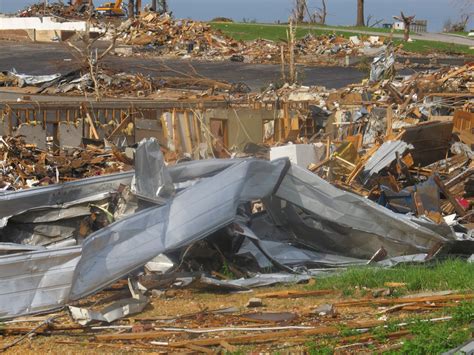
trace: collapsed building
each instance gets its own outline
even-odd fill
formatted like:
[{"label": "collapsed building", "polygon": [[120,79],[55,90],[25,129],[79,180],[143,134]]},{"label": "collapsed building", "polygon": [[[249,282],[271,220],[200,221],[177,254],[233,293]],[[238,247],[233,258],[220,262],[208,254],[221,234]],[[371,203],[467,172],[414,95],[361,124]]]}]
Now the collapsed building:
[{"label": "collapsed building", "polygon": [[[368,80],[336,90],[292,84],[272,85],[256,94],[244,84],[212,80],[202,77],[164,78],[99,69],[94,77],[84,69],[50,75],[28,75],[11,70],[0,73],[0,86],[7,90],[13,87],[19,99],[0,101],[0,150],[2,174],[0,184],[0,320],[67,309],[77,328],[86,331],[91,323],[112,323],[144,310],[154,291],[188,287],[235,292],[272,284],[302,282],[355,265],[391,267],[404,263],[426,263],[448,257],[467,259],[474,253],[473,224],[474,178],[473,147],[473,63],[401,76],[394,71],[395,56],[391,45],[375,38],[362,41],[331,36],[307,37],[297,43],[298,62],[317,48],[325,54],[340,57],[366,50],[376,54]],[[127,31],[121,40],[142,52],[149,50],[179,56],[222,56],[228,59],[270,62],[289,51],[277,44],[263,41],[247,44],[223,37],[203,23],[173,21],[168,15],[146,14],[126,25]],[[87,301],[118,285],[123,287],[102,310]],[[122,336],[143,336],[131,326],[124,326]],[[431,307],[422,296],[413,307]],[[47,317],[45,335],[55,329]],[[103,100],[90,99],[99,89]],[[231,269],[232,278],[218,271]],[[6,333],[26,331],[7,327]],[[453,295],[464,300],[472,295]]]},{"label": "collapsed building", "polygon": [[[403,262],[423,262],[452,253],[469,257],[472,253],[472,122],[470,85],[472,65],[427,74],[395,80],[384,80],[381,72],[374,76],[374,83],[328,92],[320,88],[286,86],[256,94],[245,94],[246,104],[241,99],[232,104],[212,100],[163,102],[138,100],[84,104],[70,102],[30,104],[26,102],[3,103],[3,150],[11,182],[4,184],[1,240],[4,256],[0,257],[3,270],[2,318],[53,310],[94,293],[129,275],[140,278],[140,270],[166,275],[184,264],[191,270],[213,270],[228,262],[243,275],[272,270],[288,275],[311,275],[312,268],[330,268],[371,263],[390,266]],[[19,134],[37,142],[42,160],[28,162],[28,145],[13,156],[15,147],[26,143],[6,137]],[[68,156],[82,163],[69,162],[71,170],[58,169]],[[83,145],[84,153],[66,152],[71,145]],[[100,175],[74,181],[85,171]],[[28,171],[41,184],[28,184]],[[198,257],[215,253],[221,260]],[[378,100],[363,98],[366,94],[376,96]],[[185,263],[190,254],[196,259]],[[114,169],[110,158],[117,161]]]}]

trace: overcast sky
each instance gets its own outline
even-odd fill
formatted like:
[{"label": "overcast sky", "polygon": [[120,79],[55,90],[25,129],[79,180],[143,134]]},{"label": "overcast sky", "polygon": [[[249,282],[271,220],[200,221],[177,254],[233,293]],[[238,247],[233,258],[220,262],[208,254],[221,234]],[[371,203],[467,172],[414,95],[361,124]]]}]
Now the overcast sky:
[{"label": "overcast sky", "polygon": [[[230,17],[240,22],[243,18],[252,19],[263,22],[274,22],[278,20],[283,21],[287,20],[294,0],[167,0],[176,17],[188,17],[201,20],[208,20],[218,16]],[[453,20],[458,19],[461,12],[458,3],[463,1],[472,3],[470,11],[474,11],[474,0],[366,0],[366,16],[373,15],[373,19],[383,19],[387,22],[391,22],[393,15],[399,14],[401,9],[408,15],[416,14],[417,18],[428,20],[429,31],[441,31],[444,23],[449,18]],[[350,25],[355,24],[356,0],[326,0],[328,8],[328,24]],[[0,12],[13,12],[35,1],[30,0],[0,0]],[[309,6],[314,8],[320,5],[320,0],[308,0]],[[110,0],[95,0],[96,5]],[[143,0],[144,4],[150,1]],[[471,20],[470,26],[474,27]]]}]

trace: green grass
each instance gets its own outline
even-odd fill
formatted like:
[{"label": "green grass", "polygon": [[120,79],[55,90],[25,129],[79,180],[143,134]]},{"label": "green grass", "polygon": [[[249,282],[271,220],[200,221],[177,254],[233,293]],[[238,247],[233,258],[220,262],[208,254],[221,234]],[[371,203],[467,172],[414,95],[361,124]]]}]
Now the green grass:
[{"label": "green grass", "polygon": [[395,353],[406,354],[438,354],[454,348],[462,344],[471,338],[473,330],[471,323],[474,318],[474,301],[462,303],[445,314],[451,315],[453,319],[447,322],[435,323],[424,322],[418,319],[412,324],[407,327],[413,335],[413,337],[405,341],[401,349]]},{"label": "green grass", "polygon": [[[353,26],[332,26],[328,25],[320,26],[322,25],[317,25],[317,27],[323,27],[328,29],[329,30],[345,30],[356,31],[375,32],[388,35],[392,32],[392,29],[391,29],[376,27]],[[403,34],[403,30],[394,30],[394,34],[395,33]],[[305,25],[303,26],[308,26],[310,27],[312,25]]]},{"label": "green grass", "polygon": [[[377,344],[368,344],[363,348],[357,350],[373,351],[378,353],[393,354],[438,354],[457,347],[471,338],[473,330],[471,322],[474,320],[474,302],[470,301],[461,303],[455,307],[446,309],[442,312],[432,313],[427,317],[426,315],[419,315],[401,320],[395,319],[389,322],[384,326],[379,326],[369,330]],[[311,354],[333,354],[336,347],[339,343],[339,337],[352,336],[357,335],[357,332],[341,332],[338,337],[329,337],[312,341],[306,344],[307,352]],[[403,329],[409,331],[411,336],[393,341],[396,342],[402,341],[402,347],[394,351],[384,351],[379,347],[390,342],[389,334]],[[431,322],[426,320],[439,316],[452,316],[451,321]],[[405,326],[400,326],[402,322],[408,324]],[[357,343],[356,339],[353,343]],[[356,350],[354,347],[352,351]]]},{"label": "green grass", "polygon": [[413,265],[403,264],[397,267],[391,268],[359,267],[350,268],[346,272],[325,278],[318,279],[314,285],[308,286],[311,289],[334,289],[339,290],[348,295],[352,294],[355,289],[372,288],[382,288],[386,282],[397,282],[406,283],[406,291],[455,290],[474,290],[474,265],[458,259],[448,259],[448,260],[427,265]]},{"label": "green grass", "polygon": [[[288,26],[282,25],[261,24],[247,23],[211,23],[211,26],[215,29],[221,30],[227,35],[237,40],[245,40],[266,39],[274,41],[287,41],[287,34]],[[347,37],[352,36],[357,36],[357,33],[353,32],[339,32],[332,29],[327,30],[321,29],[312,29],[308,27],[297,27],[296,34],[296,38],[301,38],[310,33],[315,35],[330,34],[335,33],[339,35]]]},{"label": "green grass", "polygon": [[416,40],[412,42],[405,42],[399,39],[394,39],[395,44],[403,44],[403,48],[405,51],[424,54],[431,53],[439,53],[452,55],[455,54],[459,54],[474,55],[474,50],[466,46],[457,44],[441,42],[430,41],[420,40]]},{"label": "green grass", "polygon": [[451,34],[453,34],[461,36],[468,37],[469,32],[451,32]]},{"label": "green grass", "polygon": [[[237,40],[242,40],[246,41],[253,40],[260,38],[275,41],[286,41],[288,27],[284,25],[249,23],[225,23],[217,22],[210,25],[215,29],[220,30],[227,35]],[[474,51],[467,46],[441,42],[421,40],[406,43],[399,39],[393,40],[397,44],[403,43],[404,49],[409,52],[425,54],[428,53],[457,54],[463,54],[474,55]],[[332,34],[334,33],[347,38],[351,36],[357,36],[358,32],[352,32],[338,31],[338,29],[361,30],[367,30],[367,28],[353,27],[337,27],[327,26],[327,29],[312,29],[311,26],[304,25],[297,28],[296,37],[301,38],[310,33],[315,35]],[[369,28],[369,30],[389,34],[390,30],[380,28],[376,29]]]}]

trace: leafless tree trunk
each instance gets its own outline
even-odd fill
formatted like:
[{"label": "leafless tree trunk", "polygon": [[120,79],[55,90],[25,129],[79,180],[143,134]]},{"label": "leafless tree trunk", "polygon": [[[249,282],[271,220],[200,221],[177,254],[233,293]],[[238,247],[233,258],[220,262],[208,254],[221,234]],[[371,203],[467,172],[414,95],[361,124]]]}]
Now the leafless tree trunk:
[{"label": "leafless tree trunk", "polygon": [[324,25],[326,24],[327,11],[326,0],[322,0],[321,18],[319,19],[321,19],[320,23]]},{"label": "leafless tree trunk", "polygon": [[162,0],[160,1],[161,3],[161,11],[165,13],[169,12],[169,10],[167,0]]},{"label": "leafless tree trunk", "polygon": [[157,7],[157,0],[152,0],[151,7],[153,10],[153,11],[157,11],[158,10]]},{"label": "leafless tree trunk", "polygon": [[293,12],[295,20],[299,23],[303,22],[304,21],[306,6],[306,0],[295,0],[295,7]]},{"label": "leafless tree trunk", "polygon": [[313,17],[314,17],[315,21],[316,22],[320,24],[325,25],[326,24],[327,10],[326,0],[322,0],[322,7],[318,8]]},{"label": "leafless tree trunk", "polygon": [[97,77],[100,62],[106,56],[115,48],[117,39],[122,34],[116,30],[113,34],[111,42],[107,48],[99,53],[99,49],[94,48],[94,44],[101,38],[105,36],[110,31],[108,26],[103,33],[94,38],[91,37],[91,23],[93,12],[89,10],[89,16],[86,25],[85,32],[81,33],[79,36],[83,44],[84,48],[80,48],[69,41],[66,43],[78,53],[82,61],[82,65],[88,69],[90,77],[94,84],[94,88],[97,102],[101,99],[101,89]]},{"label": "leafless tree trunk", "polygon": [[407,41],[409,40],[410,36],[410,29],[411,25],[414,20],[415,16],[405,16],[402,11],[399,19],[400,19],[403,21],[404,25],[404,40]]},{"label": "leafless tree trunk", "polygon": [[290,19],[289,26],[289,28],[287,32],[288,41],[289,59],[289,76],[290,84],[294,84],[296,82],[297,78],[296,66],[294,53],[295,49],[296,26],[297,25],[293,23],[293,19]]},{"label": "leafless tree trunk", "polygon": [[365,26],[364,20],[365,22],[364,11],[364,0],[357,0],[357,17],[356,26]]},{"label": "leafless tree trunk", "polygon": [[135,1],[133,0],[129,0],[128,5],[128,16],[130,17],[134,17],[135,13]]},{"label": "leafless tree trunk", "polygon": [[468,23],[470,19],[470,14],[463,14],[462,16],[461,14],[461,19],[460,24],[463,30],[464,31],[465,31]]}]

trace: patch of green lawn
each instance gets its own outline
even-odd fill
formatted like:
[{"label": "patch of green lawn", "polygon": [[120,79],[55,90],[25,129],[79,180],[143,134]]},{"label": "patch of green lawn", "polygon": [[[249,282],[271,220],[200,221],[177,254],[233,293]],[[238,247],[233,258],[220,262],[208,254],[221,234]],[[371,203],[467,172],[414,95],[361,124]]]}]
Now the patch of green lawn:
[{"label": "patch of green lawn", "polygon": [[470,291],[474,290],[474,264],[457,259],[449,259],[447,260],[425,265],[414,265],[404,264],[391,268],[383,268],[366,266],[349,268],[348,270],[336,275],[318,279],[314,285],[308,286],[311,289],[336,289],[344,292],[356,288],[360,289],[365,288],[382,288],[386,282],[393,282],[406,283],[406,291],[413,291],[459,290]]},{"label": "patch of green lawn", "polygon": [[[276,41],[286,41],[288,26],[284,25],[249,23],[231,23],[215,22],[211,24],[212,28],[220,30],[225,34],[237,40],[249,41],[261,38]],[[402,43],[404,50],[408,52],[425,54],[430,53],[455,54],[461,54],[474,55],[474,50],[468,46],[442,42],[419,40],[405,43],[400,39],[393,39],[396,44]],[[356,32],[337,31],[340,29],[366,30],[379,32],[389,35],[390,30],[378,28],[378,29],[354,27],[332,27],[328,26],[327,29],[315,29],[308,25],[298,26],[296,32],[296,37],[301,38],[308,34],[319,35],[336,34],[347,38],[360,35]]]}]

